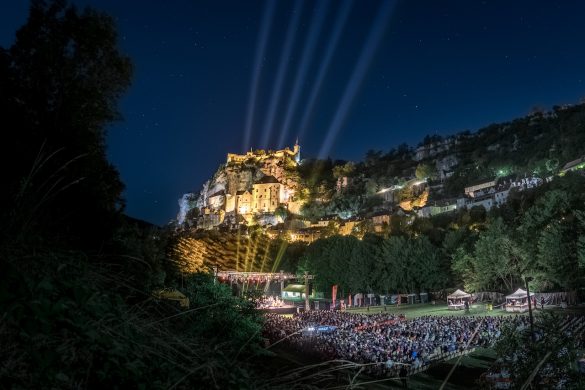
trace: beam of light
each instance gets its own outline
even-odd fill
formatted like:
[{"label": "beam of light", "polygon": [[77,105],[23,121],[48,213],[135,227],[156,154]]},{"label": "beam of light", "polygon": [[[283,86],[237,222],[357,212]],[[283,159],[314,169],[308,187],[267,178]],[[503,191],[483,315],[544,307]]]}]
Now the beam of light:
[{"label": "beam of light", "polygon": [[266,148],[270,138],[271,132],[275,117],[276,111],[280,97],[285,75],[289,64],[289,59],[295,38],[303,8],[304,3],[302,0],[298,2],[298,9],[293,10],[293,17],[288,27],[284,45],[280,60],[279,66],[273,91],[271,96],[269,109],[267,118],[263,129],[262,148]]},{"label": "beam of light", "polygon": [[308,35],[308,39],[301,56],[301,64],[295,78],[293,90],[288,106],[285,118],[278,143],[278,147],[280,148],[284,145],[289,129],[293,114],[295,112],[302,86],[303,86],[308,69],[311,62],[316,44],[322,28],[329,2],[328,0],[319,3],[316,11],[314,15]]},{"label": "beam of light", "polygon": [[262,259],[261,267],[260,268],[260,272],[264,272],[264,268],[266,261],[268,258],[271,240],[267,237],[264,237],[266,244],[264,248],[264,253]]},{"label": "beam of light", "polygon": [[246,272],[247,272],[248,266],[248,262],[251,250],[251,242],[252,238],[250,237],[247,239],[246,252],[244,259],[243,271]]},{"label": "beam of light", "polygon": [[319,69],[309,97],[308,102],[305,106],[305,111],[299,125],[299,137],[302,137],[305,131],[323,82],[331,61],[338,42],[351,9],[352,4],[352,0],[345,0],[339,10],[336,19],[323,61]]},{"label": "beam of light", "polygon": [[395,1],[384,1],[381,5],[375,21],[369,34],[365,45],[360,55],[349,82],[346,87],[342,99],[334,116],[334,118],[325,138],[319,154],[319,158],[324,159],[329,152],[338,133],[341,128],[368,68],[381,39],[395,5]]},{"label": "beam of light", "polygon": [[240,248],[240,241],[241,231],[238,227],[237,235],[236,258],[236,263],[235,268],[237,273],[239,270],[239,266]]},{"label": "beam of light", "polygon": [[276,270],[279,268],[281,260],[285,253],[288,246],[288,242],[284,240],[283,240],[280,246],[273,264],[272,269],[272,273],[278,272]]},{"label": "beam of light", "polygon": [[252,127],[259,81],[262,65],[262,61],[266,47],[273,18],[276,1],[268,0],[267,1],[258,37],[259,44],[257,46],[256,50],[252,77],[248,102],[245,132],[244,135],[244,151],[247,151],[250,145]]},{"label": "beam of light", "polygon": [[[250,238],[249,247],[249,257],[247,253],[246,261],[246,265],[244,269],[245,272],[252,272],[254,268],[254,266],[256,262],[257,250],[259,238],[259,234],[254,235],[256,236]],[[252,245],[252,241],[253,239],[253,243]]]}]

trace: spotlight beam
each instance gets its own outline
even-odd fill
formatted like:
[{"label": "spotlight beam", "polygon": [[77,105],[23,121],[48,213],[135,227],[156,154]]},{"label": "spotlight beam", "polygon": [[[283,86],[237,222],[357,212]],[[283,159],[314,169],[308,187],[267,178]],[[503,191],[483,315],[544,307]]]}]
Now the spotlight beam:
[{"label": "spotlight beam", "polygon": [[375,21],[360,55],[349,82],[346,87],[341,101],[335,113],[333,121],[330,126],[325,138],[321,149],[319,153],[319,158],[324,159],[329,152],[337,135],[339,132],[349,112],[352,103],[362,82],[368,68],[371,63],[375,52],[383,35],[386,26],[395,4],[395,1],[384,1],[380,7]]},{"label": "spotlight beam", "polygon": [[288,27],[285,42],[281,56],[276,78],[275,85],[271,96],[267,119],[266,118],[263,135],[261,146],[265,149],[270,139],[271,132],[275,117],[276,111],[280,97],[285,75],[289,64],[289,59],[295,38],[298,25],[303,8],[304,3],[302,0],[297,3],[299,4],[298,9],[294,12],[293,17]]},{"label": "spotlight beam", "polygon": [[299,128],[299,137],[302,137],[306,128],[311,114],[314,108],[315,103],[319,93],[327,71],[331,62],[333,55],[349,14],[352,4],[352,0],[344,1],[338,13],[332,32],[323,61],[319,69],[309,97],[308,102],[305,106],[305,111],[301,120]]},{"label": "spotlight beam", "polygon": [[267,0],[267,2],[262,20],[261,27],[258,34],[258,44],[256,48],[253,71],[253,75],[251,81],[246,120],[246,124],[243,143],[244,151],[247,151],[250,146],[251,133],[252,129],[258,87],[262,65],[262,61],[266,47],[272,22],[276,2],[271,0]]},{"label": "spotlight beam", "polygon": [[281,131],[278,143],[279,148],[283,146],[287,136],[292,118],[297,106],[300,93],[305,80],[307,71],[312,60],[315,47],[322,28],[329,2],[330,1],[326,0],[319,3],[313,18],[310,29],[307,35],[308,39],[301,56],[301,65],[298,70],[294,81],[292,94],[288,105],[286,114]]}]

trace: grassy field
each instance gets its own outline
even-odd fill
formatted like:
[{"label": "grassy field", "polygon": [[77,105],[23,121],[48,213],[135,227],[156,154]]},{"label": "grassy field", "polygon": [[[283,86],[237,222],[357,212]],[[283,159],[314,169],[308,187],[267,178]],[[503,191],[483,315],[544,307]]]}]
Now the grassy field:
[{"label": "grassy field", "polygon": [[461,310],[449,310],[445,304],[438,304],[434,305],[430,304],[412,304],[414,305],[386,306],[374,306],[369,309],[365,308],[353,308],[348,310],[348,312],[356,313],[373,314],[384,312],[395,314],[404,314],[408,320],[409,319],[430,315],[439,316],[502,316],[511,315],[515,313],[508,313],[501,309],[495,309],[488,312],[486,304],[476,304],[472,305],[469,311]]}]

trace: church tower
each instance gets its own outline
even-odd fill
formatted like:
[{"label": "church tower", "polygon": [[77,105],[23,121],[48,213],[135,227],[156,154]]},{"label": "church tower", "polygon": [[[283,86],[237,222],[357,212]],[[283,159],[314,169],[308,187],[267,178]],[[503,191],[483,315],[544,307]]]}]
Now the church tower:
[{"label": "church tower", "polygon": [[293,150],[295,157],[295,161],[298,163],[300,163],[300,147],[298,139],[298,136],[295,143]]}]

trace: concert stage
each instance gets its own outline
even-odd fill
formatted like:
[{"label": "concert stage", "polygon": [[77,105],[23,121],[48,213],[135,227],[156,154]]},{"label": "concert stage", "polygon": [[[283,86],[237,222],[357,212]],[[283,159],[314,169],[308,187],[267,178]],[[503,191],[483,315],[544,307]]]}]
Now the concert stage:
[{"label": "concert stage", "polygon": [[297,312],[297,306],[291,305],[283,305],[281,306],[277,306],[265,307],[258,309],[261,311],[266,313],[285,314],[293,314]]}]

